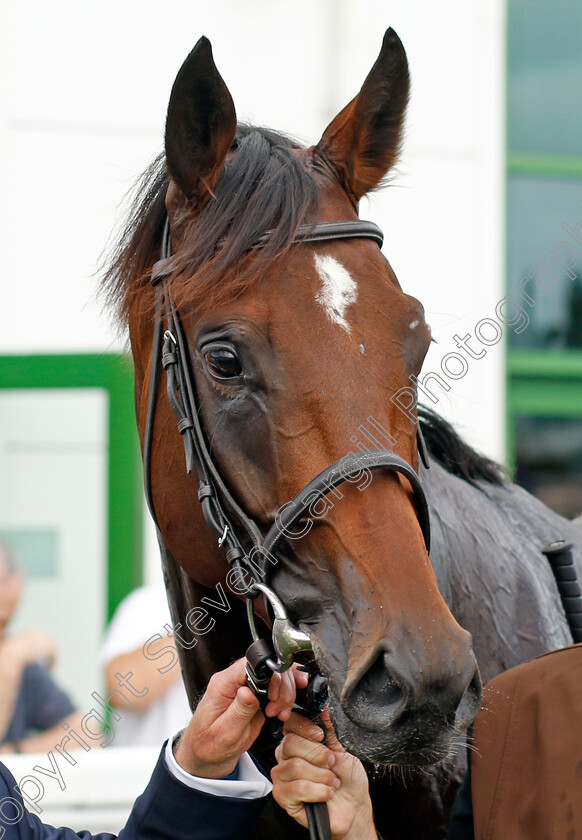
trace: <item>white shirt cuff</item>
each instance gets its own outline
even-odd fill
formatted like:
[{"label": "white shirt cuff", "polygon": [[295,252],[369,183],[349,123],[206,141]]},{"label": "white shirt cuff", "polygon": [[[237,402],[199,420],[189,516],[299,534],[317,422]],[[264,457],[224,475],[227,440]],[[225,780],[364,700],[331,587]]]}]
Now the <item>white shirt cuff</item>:
[{"label": "white shirt cuff", "polygon": [[219,779],[209,779],[191,775],[180,766],[174,756],[172,746],[175,740],[175,736],[168,740],[165,751],[165,762],[172,775],[184,784],[189,787],[208,794],[225,797],[248,799],[262,798],[270,793],[273,787],[271,782],[258,768],[254,763],[248,753],[244,753],[239,760],[239,772],[237,780]]}]

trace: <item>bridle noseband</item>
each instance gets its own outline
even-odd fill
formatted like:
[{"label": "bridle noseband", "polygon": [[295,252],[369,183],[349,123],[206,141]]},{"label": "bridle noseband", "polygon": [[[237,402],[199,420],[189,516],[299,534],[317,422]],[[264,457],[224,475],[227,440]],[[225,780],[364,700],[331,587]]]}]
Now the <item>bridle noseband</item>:
[{"label": "bridle noseband", "polygon": [[[265,660],[272,671],[286,671],[298,651],[312,649],[309,636],[291,623],[280,599],[269,585],[269,571],[276,559],[282,540],[290,537],[290,530],[302,520],[316,502],[365,470],[386,470],[403,474],[411,485],[416,512],[428,552],[430,548],[430,531],[428,507],[418,475],[406,461],[391,450],[380,449],[348,455],[327,467],[283,507],[267,534],[263,535],[257,523],[244,512],[224,482],[210,454],[202,428],[200,410],[190,366],[187,339],[165,278],[173,272],[169,223],[166,218],[160,258],[153,267],[151,281],[155,288],[155,323],[144,442],[144,480],[146,497],[150,512],[159,531],[151,487],[151,450],[159,374],[159,357],[167,376],[167,393],[184,444],[187,473],[195,470],[198,477],[198,496],[206,523],[225,552],[227,561],[237,570],[241,582],[247,574],[253,584],[246,593],[249,624],[254,641],[260,641],[254,618],[253,599],[262,593],[273,614],[273,645],[276,656]],[[359,220],[300,226],[295,240],[298,244],[351,239],[371,239],[382,247],[383,233],[373,222]],[[418,450],[423,463],[429,467],[419,425]],[[266,231],[256,244],[260,248],[274,231]]]}]

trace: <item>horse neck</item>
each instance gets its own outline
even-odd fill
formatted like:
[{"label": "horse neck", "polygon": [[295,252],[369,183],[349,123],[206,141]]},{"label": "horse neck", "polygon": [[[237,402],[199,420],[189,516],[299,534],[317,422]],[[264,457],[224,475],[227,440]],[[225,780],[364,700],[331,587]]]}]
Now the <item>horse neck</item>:
[{"label": "horse neck", "polygon": [[[187,643],[182,645],[176,636],[176,644],[187,692],[192,708],[214,673],[227,667],[233,660],[243,656],[250,640],[244,604],[225,587],[210,589],[195,581],[185,573],[173,557],[161,538],[160,547],[164,575],[174,630]],[[192,631],[188,615],[200,618],[200,610],[205,610],[208,616],[202,620],[205,627],[212,625],[208,632],[198,632]]]},{"label": "horse neck", "polygon": [[577,573],[582,574],[582,535],[571,523],[552,511],[516,484],[504,483],[499,486],[482,481],[476,486],[449,473],[436,462],[431,461],[431,468],[421,474],[430,508],[432,533],[431,558],[443,596],[457,619],[473,636],[475,652],[485,681],[501,671],[548,650],[570,643],[570,636],[551,570],[540,549],[554,540],[563,538],[574,543],[577,550]]}]

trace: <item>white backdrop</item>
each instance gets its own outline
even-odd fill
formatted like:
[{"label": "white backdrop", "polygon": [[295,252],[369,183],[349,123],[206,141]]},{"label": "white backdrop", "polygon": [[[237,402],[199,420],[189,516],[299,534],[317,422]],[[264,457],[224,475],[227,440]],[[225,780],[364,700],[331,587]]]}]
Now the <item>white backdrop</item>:
[{"label": "white backdrop", "polygon": [[[107,605],[107,555],[106,551],[107,509],[107,394],[96,388],[68,389],[0,390],[0,536],[15,531],[28,535],[43,533],[54,539],[54,554],[41,544],[27,557],[15,551],[27,577],[25,593],[9,629],[14,633],[33,627],[48,634],[56,644],[58,655],[53,672],[59,684],[65,686],[73,701],[82,709],[91,701],[91,692],[102,688],[102,673],[95,654],[101,642]],[[79,646],[93,655],[79,656]]]},{"label": "white backdrop", "polygon": [[[201,33],[212,39],[216,62],[232,92],[240,117],[292,132],[309,143],[317,140],[328,121],[357,91],[377,55],[384,30],[391,24],[401,36],[409,55],[413,85],[405,147],[395,182],[361,211],[386,229],[385,251],[405,289],[423,300],[437,341],[424,368],[437,371],[443,354],[455,348],[451,336],[472,332],[477,321],[492,314],[503,289],[504,5],[500,0],[393,0],[239,0],[143,2],[3,0],[0,48],[2,190],[0,194],[0,244],[2,256],[2,306],[0,310],[0,353],[118,350],[123,344],[95,303],[95,264],[110,232],[123,195],[147,162],[159,151],[169,90],[178,67]],[[503,347],[499,343],[445,394],[437,391],[438,405],[482,451],[503,457]]]},{"label": "white backdrop", "polygon": [[[3,167],[0,194],[0,354],[120,351],[126,344],[96,301],[96,264],[119,215],[122,199],[140,172],[161,149],[166,107],[172,82],[183,60],[202,33],[211,39],[217,64],[233,95],[239,118],[287,131],[310,143],[316,142],[329,121],[356,93],[377,56],[385,28],[393,25],[407,48],[412,78],[412,94],[403,155],[391,186],[362,204],[361,215],[379,223],[387,235],[384,250],[405,290],[423,301],[436,340],[425,363],[425,372],[439,371],[442,356],[455,349],[453,335],[472,334],[478,321],[493,314],[504,288],[504,129],[505,5],[501,0],[293,0],[139,0],[83,0],[0,0],[0,159]],[[482,452],[503,459],[504,377],[503,343],[498,343],[446,392],[435,390],[436,405]],[[149,532],[145,579],[159,578],[159,555]]]}]

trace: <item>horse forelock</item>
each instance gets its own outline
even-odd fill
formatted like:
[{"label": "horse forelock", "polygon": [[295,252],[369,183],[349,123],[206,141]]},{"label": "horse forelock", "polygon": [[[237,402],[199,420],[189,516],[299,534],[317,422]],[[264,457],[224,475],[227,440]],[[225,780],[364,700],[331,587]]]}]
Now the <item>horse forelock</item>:
[{"label": "horse forelock", "polygon": [[[266,270],[286,255],[296,239],[299,226],[317,221],[319,206],[319,189],[313,174],[297,154],[300,144],[285,135],[265,128],[239,125],[230,153],[213,192],[200,211],[194,211],[184,225],[174,262],[174,270],[168,281],[176,306],[185,313],[202,302],[206,309],[225,300],[231,300],[263,276]],[[166,214],[165,199],[169,181],[163,153],[146,170],[133,191],[127,221],[118,237],[103,275],[102,291],[108,304],[116,310],[122,322],[126,322],[134,307],[149,308],[153,307],[153,295],[148,293],[151,268],[159,257]],[[268,229],[274,232],[259,248],[257,241]]]}]

